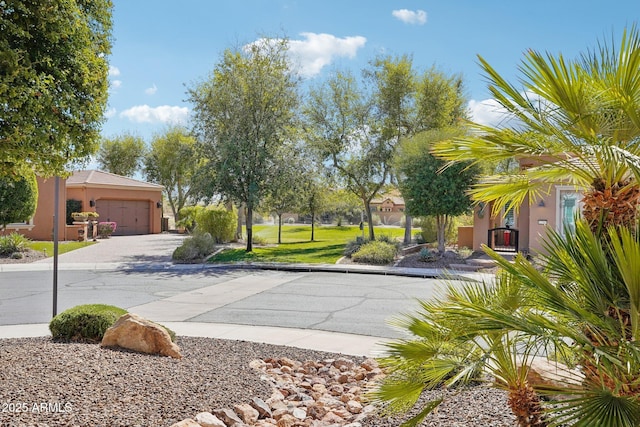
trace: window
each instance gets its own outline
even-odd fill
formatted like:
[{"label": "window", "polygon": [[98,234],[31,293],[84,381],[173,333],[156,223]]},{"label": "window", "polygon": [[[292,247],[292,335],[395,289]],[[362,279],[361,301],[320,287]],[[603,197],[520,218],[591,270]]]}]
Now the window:
[{"label": "window", "polygon": [[556,224],[556,229],[562,236],[566,232],[573,233],[575,230],[575,221],[580,215],[582,207],[582,194],[578,192],[572,187],[558,187],[556,200],[557,202]]}]

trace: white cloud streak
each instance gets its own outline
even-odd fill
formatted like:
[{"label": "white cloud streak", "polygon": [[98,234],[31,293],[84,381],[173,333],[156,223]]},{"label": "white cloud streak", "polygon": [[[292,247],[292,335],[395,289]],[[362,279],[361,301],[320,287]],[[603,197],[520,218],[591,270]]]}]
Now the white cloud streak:
[{"label": "white cloud streak", "polygon": [[109,68],[108,75],[111,77],[115,77],[120,75],[120,71],[117,67],[113,66],[110,65]]},{"label": "white cloud streak", "polygon": [[422,10],[418,10],[414,11],[406,9],[401,9],[392,11],[392,16],[403,22],[407,24],[418,25],[424,25],[427,21],[427,13]]},{"label": "white cloud streak", "polygon": [[156,85],[154,83],[152,86],[144,90],[147,95],[154,95],[157,91],[158,89]]},{"label": "white cloud streak", "polygon": [[[366,38],[361,36],[350,36],[342,38],[330,34],[322,33],[303,32],[299,34],[305,39],[301,40],[289,40],[289,51],[290,59],[302,77],[312,77],[320,73],[325,66],[329,65],[336,59],[341,57],[352,58],[356,56],[358,50],[366,44]],[[265,41],[261,39],[254,42],[252,44],[260,43]]]},{"label": "white cloud streak", "polygon": [[163,105],[164,106],[151,107],[145,104],[132,107],[121,112],[120,116],[128,119],[133,122],[140,123],[156,123],[179,124],[184,124],[187,122],[189,114],[189,109],[186,107]]}]

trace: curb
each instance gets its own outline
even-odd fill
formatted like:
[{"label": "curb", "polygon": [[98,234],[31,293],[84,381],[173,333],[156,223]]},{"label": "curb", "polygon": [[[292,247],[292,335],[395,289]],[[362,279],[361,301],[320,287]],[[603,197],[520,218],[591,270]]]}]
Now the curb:
[{"label": "curb", "polygon": [[[139,262],[123,263],[63,263],[58,265],[58,270],[96,270],[151,271],[202,271],[219,269],[224,270],[263,270],[301,272],[313,272],[355,274],[370,274],[422,278],[457,280],[486,281],[491,279],[494,275],[474,272],[438,269],[426,269],[395,267],[382,267],[347,264],[296,264],[262,263],[207,264],[177,264],[170,262],[159,262],[153,263]],[[53,263],[0,264],[0,272],[53,271]]]}]

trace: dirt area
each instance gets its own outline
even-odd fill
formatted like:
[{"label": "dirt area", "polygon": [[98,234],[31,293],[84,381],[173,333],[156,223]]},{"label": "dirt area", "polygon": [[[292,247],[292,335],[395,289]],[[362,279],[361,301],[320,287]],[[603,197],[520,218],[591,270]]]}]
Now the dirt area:
[{"label": "dirt area", "polygon": [[10,255],[6,256],[0,254],[0,264],[9,264],[26,263],[30,263],[42,259],[46,258],[46,255],[42,252],[29,249],[24,252],[21,252],[22,258],[15,258]]}]

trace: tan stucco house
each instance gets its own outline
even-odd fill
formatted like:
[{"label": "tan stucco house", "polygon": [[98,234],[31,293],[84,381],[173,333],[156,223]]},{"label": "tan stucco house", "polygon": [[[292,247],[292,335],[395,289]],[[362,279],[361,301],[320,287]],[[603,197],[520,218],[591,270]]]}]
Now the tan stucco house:
[{"label": "tan stucco house", "polygon": [[[131,235],[160,233],[162,229],[162,196],[163,186],[96,170],[75,171],[68,179],[59,179],[59,240],[76,240],[78,236],[78,225],[66,225],[66,201],[72,199],[81,201],[82,211],[93,211],[99,214],[99,221],[115,221],[117,225],[114,235]],[[55,178],[38,178],[38,202],[35,214],[29,222],[21,224],[11,224],[7,226],[7,232],[18,231],[33,240],[53,240],[53,231]]]},{"label": "tan stucco house", "polygon": [[404,217],[405,215],[405,203],[403,198],[396,192],[390,192],[392,193],[382,195],[381,197],[376,198],[371,201],[370,206],[372,213],[379,216],[381,223],[387,225],[399,225]]},{"label": "tan stucco house", "polygon": [[[523,204],[517,213],[511,212],[503,212],[495,217],[491,215],[492,208],[491,204],[478,203],[474,209],[474,218],[472,234],[472,246],[474,250],[480,250],[483,243],[497,250],[516,251],[535,254],[543,251],[542,240],[549,228],[562,234],[566,228],[570,230],[575,226],[575,219],[580,213],[582,209],[582,201],[584,190],[571,185],[558,184],[552,186],[550,192],[529,204]],[[536,162],[526,159],[520,161],[521,168],[534,167]]]}]

